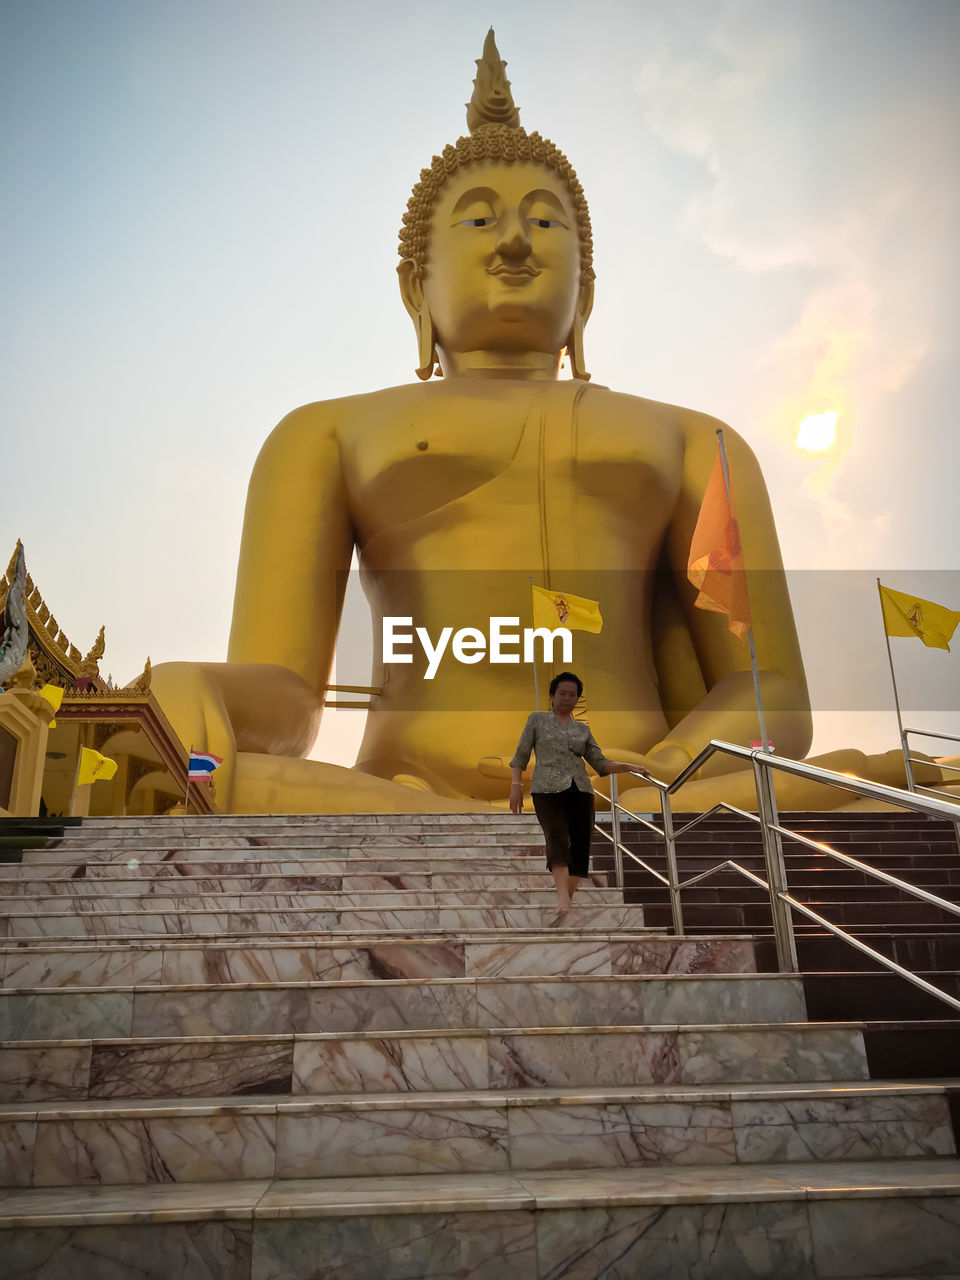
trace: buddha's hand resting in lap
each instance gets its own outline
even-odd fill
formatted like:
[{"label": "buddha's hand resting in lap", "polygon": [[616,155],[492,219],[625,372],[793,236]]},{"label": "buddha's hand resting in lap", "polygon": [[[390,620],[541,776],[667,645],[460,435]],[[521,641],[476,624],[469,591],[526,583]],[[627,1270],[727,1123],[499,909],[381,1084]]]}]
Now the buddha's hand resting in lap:
[{"label": "buddha's hand resting in lap", "polygon": [[223,758],[215,775],[218,807],[225,812],[230,808],[238,750],[298,758],[306,754],[316,735],[321,709],[319,698],[298,674],[279,666],[265,664],[176,662],[161,664],[153,668],[151,689],[182,743],[189,749],[213,753]]}]

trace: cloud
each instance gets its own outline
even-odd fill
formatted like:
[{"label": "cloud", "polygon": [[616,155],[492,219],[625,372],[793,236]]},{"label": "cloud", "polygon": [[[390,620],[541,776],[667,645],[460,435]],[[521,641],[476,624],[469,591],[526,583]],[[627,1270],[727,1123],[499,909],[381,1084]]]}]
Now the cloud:
[{"label": "cloud", "polygon": [[[676,16],[660,10],[647,26],[645,58],[634,79],[646,122],[666,146],[702,162],[706,179],[682,213],[683,230],[739,271],[768,277],[774,288],[779,273],[808,272],[810,284],[790,326],[772,334],[760,356],[753,419],[789,449],[800,417],[831,408],[839,412],[838,448],[808,479],[808,491],[821,501],[826,529],[849,531],[861,514],[845,510],[836,485],[847,455],[856,450],[858,427],[868,422],[872,441],[894,436],[897,424],[885,418],[889,401],[952,344],[952,304],[958,276],[956,235],[960,198],[955,50],[960,36],[960,7],[930,0],[922,5],[896,0],[845,0],[845,4],[745,2],[700,4]],[[912,444],[935,449],[919,411]],[[858,456],[858,466],[870,466],[876,459]]]}]

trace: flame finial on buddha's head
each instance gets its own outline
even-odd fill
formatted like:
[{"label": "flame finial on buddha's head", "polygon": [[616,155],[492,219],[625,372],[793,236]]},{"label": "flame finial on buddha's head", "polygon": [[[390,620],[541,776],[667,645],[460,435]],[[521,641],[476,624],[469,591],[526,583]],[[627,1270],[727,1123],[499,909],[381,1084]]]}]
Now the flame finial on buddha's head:
[{"label": "flame finial on buddha's head", "polygon": [[485,41],[482,58],[476,61],[477,71],[472,98],[467,105],[467,124],[471,134],[484,124],[496,124],[515,129],[519,128],[519,112],[514,102],[505,73],[506,64],[501,58],[495,42],[494,29],[490,28]]}]

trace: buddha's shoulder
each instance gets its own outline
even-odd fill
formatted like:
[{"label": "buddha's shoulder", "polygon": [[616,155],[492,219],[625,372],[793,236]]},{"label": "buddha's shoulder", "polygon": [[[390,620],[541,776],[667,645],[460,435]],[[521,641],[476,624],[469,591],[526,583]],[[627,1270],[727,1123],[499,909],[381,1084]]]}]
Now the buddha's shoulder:
[{"label": "buddha's shoulder", "polygon": [[282,419],[273,430],[270,438],[274,440],[299,439],[313,435],[318,438],[348,435],[359,424],[368,422],[372,418],[382,419],[391,415],[409,413],[430,395],[425,385],[417,383],[385,388],[371,392],[314,401],[295,408]]},{"label": "buddha's shoulder", "polygon": [[588,387],[589,391],[582,399],[581,412],[603,422],[641,429],[657,428],[688,440],[713,435],[717,429],[731,430],[724,422],[704,412],[667,402],[662,402],[636,395],[615,391],[607,387],[591,383]]}]

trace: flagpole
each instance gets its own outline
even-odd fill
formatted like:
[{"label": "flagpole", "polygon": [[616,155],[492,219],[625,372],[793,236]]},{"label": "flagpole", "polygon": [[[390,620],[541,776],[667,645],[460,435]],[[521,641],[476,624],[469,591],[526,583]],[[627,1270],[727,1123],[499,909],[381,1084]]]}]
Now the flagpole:
[{"label": "flagpole", "polygon": [[905,776],[908,790],[912,792],[917,791],[909,755],[909,746],[905,739],[901,710],[898,693],[889,635],[887,631],[885,613],[884,615],[882,589],[879,577],[877,577],[878,596],[881,608],[881,614],[893,690],[897,720],[904,763]]},{"label": "flagpole", "polygon": [[184,813],[185,819],[188,815],[188,799],[190,783],[190,758],[192,755],[192,743],[191,743],[188,754],[188,764],[185,794],[184,809]]},{"label": "flagpole", "polygon": [[[751,615],[751,624],[747,633],[747,637],[759,724],[761,741],[761,749],[766,753],[769,749],[766,725],[761,693],[758,666]],[[732,516],[733,511],[727,458],[725,448],[723,430],[719,427],[716,431],[728,508]],[[744,592],[749,604],[745,569],[744,571]]]},{"label": "flagpole", "polygon": [[78,752],[77,767],[75,773],[75,778],[71,794],[69,816],[74,816],[75,803],[79,784],[79,775],[82,759],[83,746],[81,745]]},{"label": "flagpole", "polygon": [[[535,710],[540,711],[539,694],[539,689],[537,669],[536,649],[534,644],[532,651],[533,657],[532,665],[535,690]],[[533,580],[532,575],[528,575],[528,580],[531,587],[531,602],[532,596]],[[535,621],[532,616],[531,621]]]}]

